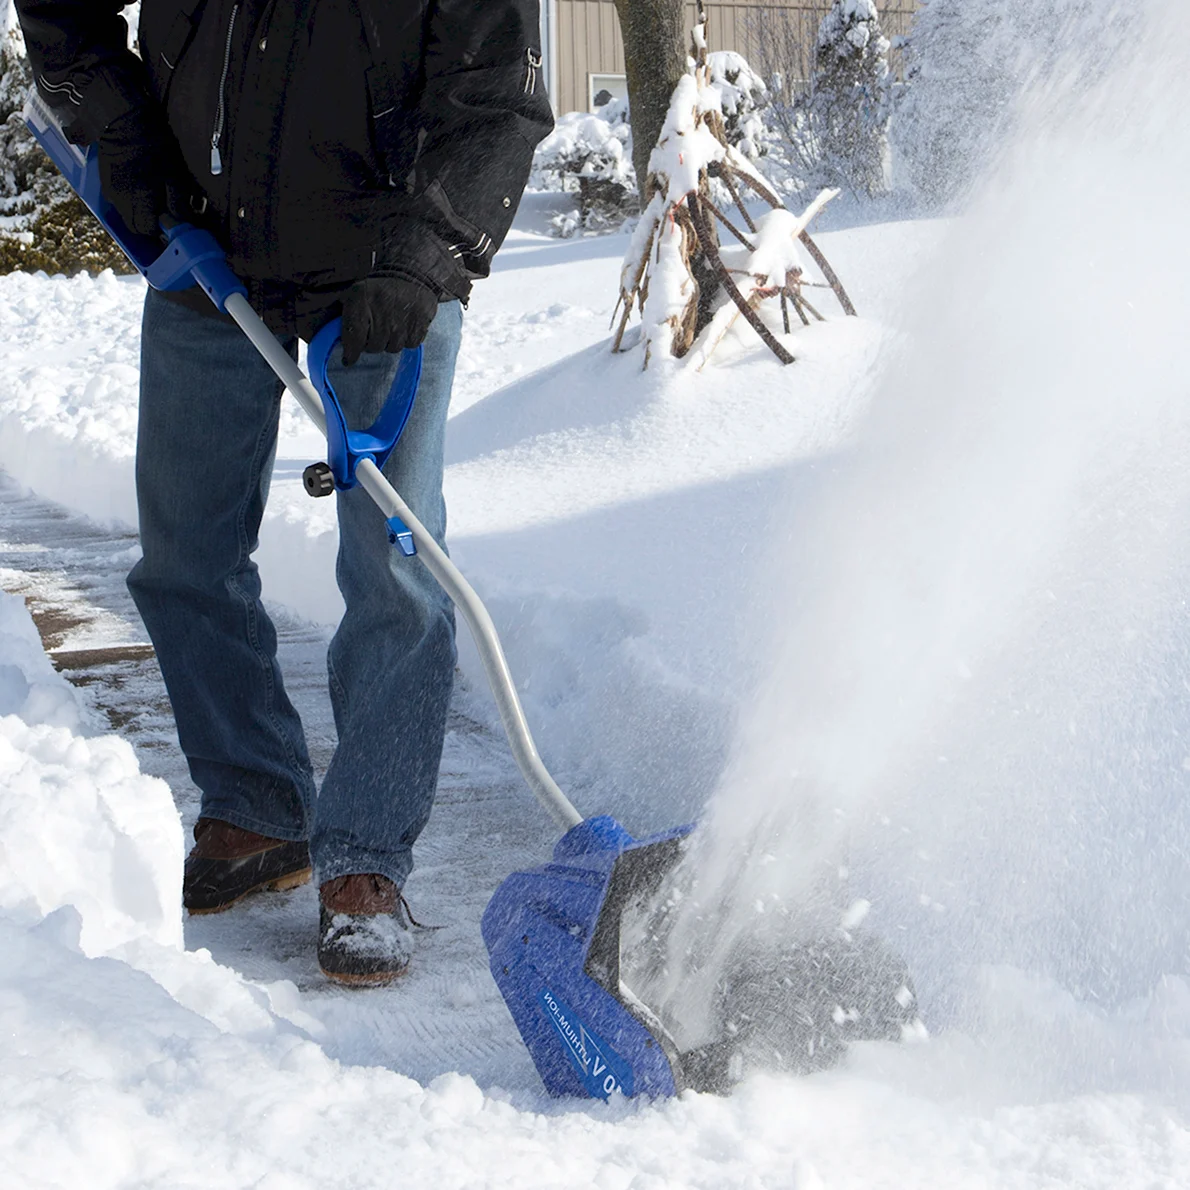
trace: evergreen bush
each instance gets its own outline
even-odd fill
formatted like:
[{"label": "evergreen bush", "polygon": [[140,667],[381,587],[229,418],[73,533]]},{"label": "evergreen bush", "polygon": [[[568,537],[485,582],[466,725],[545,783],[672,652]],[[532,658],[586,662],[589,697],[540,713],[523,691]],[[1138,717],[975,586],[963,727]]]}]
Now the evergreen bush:
[{"label": "evergreen bush", "polygon": [[73,192],[28,131],[21,114],[33,76],[18,32],[14,30],[0,44],[0,275],[17,271],[72,275],[84,271],[94,274],[107,268],[127,274],[135,271],[109,236]]}]

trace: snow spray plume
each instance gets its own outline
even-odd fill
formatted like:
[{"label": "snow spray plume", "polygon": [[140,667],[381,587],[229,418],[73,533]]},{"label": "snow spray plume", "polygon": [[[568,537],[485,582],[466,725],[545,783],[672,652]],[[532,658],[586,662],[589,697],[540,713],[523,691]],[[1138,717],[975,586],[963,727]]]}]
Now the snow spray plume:
[{"label": "snow spray plume", "polygon": [[[692,1035],[713,1031],[712,1006],[732,954],[769,928],[808,935],[854,928],[867,903],[839,895],[843,867],[866,874],[876,923],[894,926],[920,977],[939,991],[945,962],[1012,960],[1073,978],[1067,959],[1081,947],[1082,969],[1110,967],[1127,930],[1117,912],[1109,938],[1100,912],[1071,919],[1122,839],[1121,820],[1159,813],[1190,749],[1187,624],[1190,420],[1183,346],[1190,320],[1184,200],[1190,178],[1190,134],[1178,96],[1190,65],[1189,15],[1178,0],[1137,7],[1108,74],[1098,45],[1086,57],[1094,86],[1075,62],[1020,99],[1019,129],[905,302],[913,314],[874,391],[869,416],[852,447],[790,518],[801,526],[782,547],[785,599],[772,674],[754,700],[731,761],[663,910],[642,932],[666,937],[665,961],[638,973],[649,999]],[[1190,841],[1182,819],[1162,822],[1170,855]],[[1152,831],[1126,855],[1135,867],[1154,866]],[[1067,719],[1097,726],[1071,756]],[[1163,698],[1163,712],[1140,724],[1136,708]],[[1037,711],[1061,704],[1062,723]],[[1054,921],[1029,926],[1052,903]],[[1128,783],[1104,781],[1128,769]]]},{"label": "snow spray plume", "polygon": [[896,184],[907,189],[927,210],[949,207],[953,200],[966,197],[998,145],[1018,128],[1022,108],[1014,100],[1023,90],[1063,73],[1083,86],[1094,85],[1102,71],[1117,60],[1119,45],[1137,9],[1133,4],[1114,9],[1100,0],[933,0],[915,13],[905,49],[906,83],[897,96],[891,130]]}]

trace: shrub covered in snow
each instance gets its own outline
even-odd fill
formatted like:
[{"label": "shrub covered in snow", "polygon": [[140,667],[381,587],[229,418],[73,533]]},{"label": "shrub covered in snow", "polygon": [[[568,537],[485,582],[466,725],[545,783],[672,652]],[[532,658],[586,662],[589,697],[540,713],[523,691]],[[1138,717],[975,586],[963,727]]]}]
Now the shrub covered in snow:
[{"label": "shrub covered in snow", "polygon": [[748,23],[757,48],[756,62],[768,82],[769,101],[762,116],[769,130],[766,142],[768,174],[783,190],[803,197],[822,188],[840,188],[862,198],[880,193],[887,188],[887,136],[891,91],[888,63],[889,42],[883,35],[873,0],[835,0],[820,24],[812,62],[807,61],[802,26],[780,7],[763,6]]},{"label": "shrub covered in snow", "polygon": [[888,41],[883,34],[874,0],[836,0],[820,25],[815,51],[815,69],[808,109],[809,123],[815,140],[821,183],[842,186],[857,195],[874,196],[887,189],[887,131],[889,119],[889,96]]},{"label": "shrub covered in snow", "polygon": [[535,189],[571,191],[578,196],[579,212],[577,217],[559,217],[554,223],[559,234],[568,235],[581,228],[591,230],[618,224],[628,215],[638,210],[636,174],[632,162],[632,145],[628,106],[625,101],[613,100],[594,113],[571,112],[558,118],[553,131],[536,149],[529,185]]},{"label": "shrub covered in snow", "polygon": [[770,98],[767,86],[742,55],[731,51],[715,51],[707,54],[711,87],[718,92],[723,113],[727,140],[752,161],[766,155],[769,136],[762,114],[769,104]]},{"label": "shrub covered in snow", "polygon": [[0,44],[0,274],[18,271],[74,274],[83,271],[96,273],[108,267],[125,274],[134,271],[117,247],[72,191],[26,128],[21,113],[33,78],[18,31],[12,30]]},{"label": "shrub covered in snow", "polygon": [[21,118],[21,112],[33,77],[18,34],[15,30],[5,35],[0,43],[0,215],[10,220],[15,216],[28,216],[38,208],[43,209],[66,189],[65,184],[36,144]]}]

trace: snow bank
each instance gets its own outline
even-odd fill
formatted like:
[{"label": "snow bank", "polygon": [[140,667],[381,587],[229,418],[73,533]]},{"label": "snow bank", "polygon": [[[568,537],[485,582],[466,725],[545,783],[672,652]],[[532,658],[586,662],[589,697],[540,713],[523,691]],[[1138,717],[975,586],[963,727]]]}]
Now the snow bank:
[{"label": "snow bank", "polygon": [[67,905],[77,914],[82,948],[88,955],[106,953],[125,943],[144,938],[166,945],[180,946],[181,827],[166,784],[142,775],[130,744],[113,734],[89,739],[77,734],[81,716],[69,686],[53,672],[20,599],[0,594],[0,709],[6,712],[0,720],[0,910],[47,914]]},{"label": "snow bank", "polygon": [[[290,984],[263,989],[246,984],[238,975],[213,963],[208,953],[182,951],[181,881],[184,846],[181,825],[168,785],[142,773],[132,747],[119,736],[86,734],[87,718],[68,683],[52,669],[21,600],[0,592],[0,699],[20,712],[0,716],[0,929],[19,935],[26,930],[71,952],[81,961],[103,957],[122,960],[163,987],[178,1002],[223,1029],[252,1033],[273,1028],[279,1013],[317,1028],[296,1009],[296,993]],[[17,983],[24,979],[16,956],[22,947],[0,947]],[[86,966],[81,969],[109,971],[113,965]]]},{"label": "snow bank", "polygon": [[[1190,987],[1168,979],[1150,1001],[1113,1020],[1013,971],[989,971],[970,991],[985,1021],[981,1039],[951,1034],[924,1048],[857,1046],[849,1070],[803,1080],[754,1077],[727,1100],[689,1094],[665,1103],[546,1103],[448,1072],[424,1086],[396,1071],[337,1063],[319,1047],[320,1024],[305,1014],[292,984],[257,986],[176,943],[180,831],[164,785],[139,775],[130,750],[114,737],[84,738],[68,726],[31,723],[10,714],[0,719],[0,1145],[8,1184],[30,1187],[224,1186],[287,1190],[436,1185],[445,1190],[588,1185],[619,1190],[797,1187],[1053,1187],[1112,1190],[1183,1184],[1190,1173],[1190,1135],[1167,1099],[1187,1087],[1190,1073]],[[21,701],[22,713],[74,722],[69,693],[37,649],[35,632],[18,599],[0,597],[0,695]],[[1058,1045],[1066,1062],[1036,1063],[1037,1052]]]},{"label": "snow bank", "polygon": [[[447,1073],[425,1087],[391,1070],[337,1064],[301,1032],[280,1022],[252,1033],[220,1028],[178,1003],[164,988],[124,962],[83,957],[72,942],[70,912],[65,909],[30,931],[0,917],[0,1101],[6,1105],[0,1137],[10,1184],[31,1187],[218,1186],[259,1190],[365,1190],[399,1185],[457,1190],[591,1186],[607,1190],[722,1190],[726,1187],[814,1190],[974,1190],[991,1185],[1009,1190],[1140,1190],[1185,1184],[1190,1171],[1190,1136],[1177,1109],[1128,1083],[1152,1086],[1153,1051],[1141,1065],[1145,1078],[1117,1077],[1110,1092],[1078,1093],[1079,1080],[1035,1087],[1061,1093],[1024,1099],[1005,1081],[1005,1052],[956,1035],[921,1051],[867,1046],[847,1071],[805,1079],[752,1078],[727,1100],[690,1094],[666,1103],[546,1104],[513,1101],[499,1090],[485,1093],[468,1077]],[[1099,1067],[1130,1052],[1139,1026],[1094,1018],[1083,1009],[1068,1023]],[[1152,1039],[1169,1047],[1169,1083],[1185,1077],[1185,1031],[1169,1027]],[[1168,1007],[1180,1012],[1188,990],[1171,987]],[[1060,1019],[1061,1007],[1034,1014],[1038,1027]]]},{"label": "snow bank", "polygon": [[54,279],[17,273],[3,277],[3,304],[0,314],[6,349],[0,408],[0,463],[17,481],[58,502],[100,520],[136,525],[136,509],[132,467],[136,436],[136,399],[139,359],[139,310],[143,295],[143,281],[105,273],[93,280],[86,276]]},{"label": "snow bank", "polygon": [[81,918],[81,944],[87,954],[104,953],[141,936],[172,945],[181,943],[180,899],[182,832],[167,785],[141,774],[130,744],[113,735],[87,740],[62,727],[30,726],[13,715],[0,719],[0,908],[15,909],[31,902],[42,915],[64,905],[73,906]]},{"label": "snow bank", "polygon": [[26,722],[77,729],[82,725],[83,715],[71,688],[54,669],[44,650],[40,637],[21,600],[5,594],[0,594],[0,716],[18,716]]}]

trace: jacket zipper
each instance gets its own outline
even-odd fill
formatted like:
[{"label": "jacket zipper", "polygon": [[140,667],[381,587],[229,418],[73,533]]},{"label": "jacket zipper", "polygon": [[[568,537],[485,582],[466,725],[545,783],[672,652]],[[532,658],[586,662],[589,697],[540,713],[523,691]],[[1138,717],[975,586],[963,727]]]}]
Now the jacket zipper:
[{"label": "jacket zipper", "polygon": [[227,31],[223,64],[219,85],[218,102],[211,142],[211,152],[210,167],[212,175],[222,174],[222,163],[219,145],[224,131],[226,112],[225,93],[233,41],[233,33],[239,7],[238,2],[232,8]]},{"label": "jacket zipper", "polygon": [[535,51],[530,47],[526,52],[527,69],[523,93],[528,94],[534,93],[536,89],[537,70],[542,67],[542,57],[540,53]]}]

